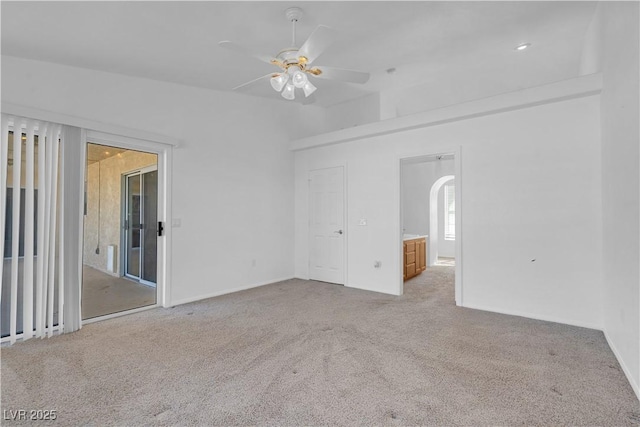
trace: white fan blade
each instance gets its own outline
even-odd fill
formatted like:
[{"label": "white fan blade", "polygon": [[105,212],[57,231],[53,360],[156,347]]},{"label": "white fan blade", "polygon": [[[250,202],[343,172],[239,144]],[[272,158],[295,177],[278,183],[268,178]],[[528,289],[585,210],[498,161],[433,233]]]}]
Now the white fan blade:
[{"label": "white fan blade", "polygon": [[312,63],[325,49],[336,41],[335,36],[335,32],[329,27],[323,25],[319,25],[299,49],[299,56],[307,57],[308,63]]},{"label": "white fan blade", "polygon": [[318,69],[322,72],[318,75],[315,75],[315,77],[326,79],[343,81],[346,82],[362,84],[366,83],[369,79],[370,75],[369,73],[330,67],[320,66],[314,66],[313,69]]},{"label": "white fan blade", "polygon": [[271,78],[274,74],[275,73],[270,73],[268,74],[263,76],[245,83],[236,87],[233,88],[234,91],[240,89],[247,87],[267,78]]},{"label": "white fan blade", "polygon": [[273,63],[274,59],[268,55],[258,54],[255,53],[249,49],[234,42],[228,41],[222,41],[217,44],[222,47],[226,49],[244,54],[248,56],[251,56],[260,60],[267,63]]}]

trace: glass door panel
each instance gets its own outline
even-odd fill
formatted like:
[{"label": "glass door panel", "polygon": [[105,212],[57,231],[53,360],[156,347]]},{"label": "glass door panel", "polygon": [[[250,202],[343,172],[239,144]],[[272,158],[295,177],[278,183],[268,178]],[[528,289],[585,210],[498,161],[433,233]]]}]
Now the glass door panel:
[{"label": "glass door panel", "polygon": [[127,253],[126,260],[126,275],[140,279],[141,238],[141,174],[126,177],[127,202],[126,219],[125,225],[127,237],[126,240],[126,249]]},{"label": "glass door panel", "polygon": [[157,170],[141,174],[142,180],[142,220],[143,224],[142,229],[142,269],[140,278],[145,281],[149,282],[156,283],[157,263],[157,201],[158,175]]}]

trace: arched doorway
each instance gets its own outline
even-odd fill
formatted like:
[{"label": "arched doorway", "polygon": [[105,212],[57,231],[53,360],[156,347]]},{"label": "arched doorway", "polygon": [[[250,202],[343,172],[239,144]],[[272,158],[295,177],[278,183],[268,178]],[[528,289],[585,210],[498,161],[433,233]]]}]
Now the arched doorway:
[{"label": "arched doorway", "polygon": [[428,266],[433,266],[438,259],[439,231],[438,214],[441,207],[438,202],[440,189],[446,184],[455,179],[455,176],[451,175],[446,175],[435,181],[430,190],[429,213],[429,241],[428,258],[427,262]]}]

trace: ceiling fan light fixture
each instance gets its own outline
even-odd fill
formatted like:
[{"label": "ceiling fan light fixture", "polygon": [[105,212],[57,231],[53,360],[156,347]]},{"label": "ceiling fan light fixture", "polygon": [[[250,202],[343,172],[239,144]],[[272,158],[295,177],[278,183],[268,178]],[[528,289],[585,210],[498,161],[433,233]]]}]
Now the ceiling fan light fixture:
[{"label": "ceiling fan light fixture", "polygon": [[291,80],[294,86],[298,88],[303,88],[303,86],[307,83],[308,79],[304,72],[298,70],[293,73]]},{"label": "ceiling fan light fixture", "polygon": [[271,78],[270,82],[273,89],[279,92],[283,89],[289,78],[289,76],[285,73],[281,73]]},{"label": "ceiling fan light fixture", "polygon": [[312,93],[316,91],[317,88],[309,81],[307,79],[307,81],[303,86],[302,88],[304,92],[305,96],[305,97],[309,97]]},{"label": "ceiling fan light fixture", "polygon": [[288,100],[294,100],[295,98],[295,87],[293,84],[289,83],[290,84],[287,84],[282,92],[282,97]]},{"label": "ceiling fan light fixture", "polygon": [[292,32],[292,41],[288,48],[283,49],[275,56],[254,53],[252,50],[227,40],[219,42],[220,47],[248,55],[279,68],[277,72],[267,74],[236,87],[232,90],[240,90],[258,83],[263,83],[268,79],[273,89],[279,92],[283,98],[294,101],[296,88],[302,89],[307,98],[318,89],[309,80],[308,74],[321,78],[352,83],[365,84],[369,79],[369,73],[322,66],[315,66],[314,62],[322,54],[325,49],[337,41],[334,31],[325,25],[318,25],[309,36],[303,44],[296,43],[296,24],[302,16],[302,9],[293,6],[284,12],[291,24]]}]

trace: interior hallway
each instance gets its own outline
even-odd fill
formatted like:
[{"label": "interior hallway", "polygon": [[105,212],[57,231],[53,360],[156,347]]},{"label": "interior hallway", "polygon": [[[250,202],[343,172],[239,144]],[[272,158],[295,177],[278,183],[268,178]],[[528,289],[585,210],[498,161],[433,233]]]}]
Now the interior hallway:
[{"label": "interior hallway", "polygon": [[57,408],[59,422],[70,425],[99,423],[117,425],[388,425],[633,425],[640,421],[640,405],[601,332],[572,326],[456,307],[453,292],[454,267],[434,266],[405,284],[405,294],[400,297],[295,279],[171,308],[146,311],[84,326],[80,331],[50,340],[33,340],[2,350],[3,408]]}]

